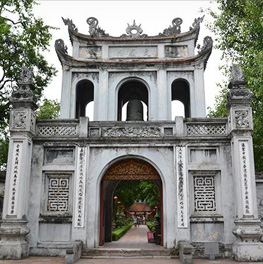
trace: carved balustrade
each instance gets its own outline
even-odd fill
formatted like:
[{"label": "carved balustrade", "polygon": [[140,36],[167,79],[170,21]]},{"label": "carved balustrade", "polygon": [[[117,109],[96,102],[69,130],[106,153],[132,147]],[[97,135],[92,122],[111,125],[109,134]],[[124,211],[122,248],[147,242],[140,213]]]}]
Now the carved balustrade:
[{"label": "carved balustrade", "polygon": [[[85,133],[87,138],[93,139],[102,138],[110,138],[115,139],[122,138],[143,139],[152,138],[156,139],[160,138],[189,137],[223,137],[228,136],[229,132],[227,119],[197,118],[185,118],[181,124],[175,124],[177,123],[172,121],[140,122],[126,122],[104,121],[101,122],[97,121],[92,121],[87,123],[86,131]],[[75,119],[70,120],[39,120],[37,123],[37,131],[36,138],[76,138],[80,137],[80,123]]]}]

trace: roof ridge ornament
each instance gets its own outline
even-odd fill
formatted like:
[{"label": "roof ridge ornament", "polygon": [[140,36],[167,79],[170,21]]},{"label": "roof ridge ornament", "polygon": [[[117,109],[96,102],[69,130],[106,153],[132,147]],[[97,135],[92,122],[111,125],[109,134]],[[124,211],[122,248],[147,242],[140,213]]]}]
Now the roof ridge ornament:
[{"label": "roof ridge ornament", "polygon": [[106,35],[105,30],[101,29],[98,25],[98,19],[94,17],[89,17],[86,21],[89,26],[89,32],[91,36],[96,37],[103,37],[101,36],[105,37],[110,35],[108,34],[107,33]]},{"label": "roof ridge ornament", "polygon": [[78,30],[76,26],[73,22],[72,19],[67,19],[69,18],[65,19],[62,17],[62,19],[65,25],[67,25],[69,30],[75,31],[78,32]]},{"label": "roof ridge ornament", "polygon": [[204,15],[201,17],[195,18],[193,24],[191,25],[193,26],[188,29],[191,30],[192,30],[200,26],[200,23],[202,23],[204,19],[205,15]]},{"label": "roof ridge ornament", "polygon": [[181,18],[177,17],[172,20],[172,27],[171,24],[168,28],[164,29],[163,33],[159,33],[159,36],[168,36],[178,34],[182,33],[181,32],[181,25],[183,22],[183,20]]},{"label": "roof ridge ornament", "polygon": [[143,31],[141,27],[141,23],[140,25],[136,25],[135,19],[134,18],[133,23],[132,25],[129,25],[129,23],[127,23],[128,27],[126,29],[126,33],[127,33],[129,37],[136,38],[140,37]]}]

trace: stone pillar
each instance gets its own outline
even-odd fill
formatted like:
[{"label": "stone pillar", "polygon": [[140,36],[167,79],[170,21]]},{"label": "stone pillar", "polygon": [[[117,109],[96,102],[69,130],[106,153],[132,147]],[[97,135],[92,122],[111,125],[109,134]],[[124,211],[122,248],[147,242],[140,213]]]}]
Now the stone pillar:
[{"label": "stone pillar", "polygon": [[32,80],[32,71],[24,67],[21,74],[21,78],[18,84],[18,90],[14,91],[10,99],[10,103],[12,107],[10,113],[10,138],[7,169],[3,213],[3,220],[1,221],[0,234],[0,258],[13,259],[19,259],[28,256],[29,251],[28,244],[25,238],[29,231],[27,227],[27,213],[29,186],[32,149],[32,137],[35,133],[35,128],[36,118],[34,112],[37,108],[32,91],[33,87]]},{"label": "stone pillar", "polygon": [[241,68],[237,66],[232,66],[232,79],[229,85],[228,100],[229,115],[231,138],[233,175],[235,184],[236,208],[236,216],[235,223],[236,227],[233,232],[237,239],[233,246],[233,254],[236,260],[241,261],[258,261],[263,260],[263,243],[260,242],[260,238],[263,234],[258,217],[256,198],[255,174],[254,167],[253,146],[251,132],[253,130],[252,111],[250,106],[251,100],[251,92],[247,89],[245,89],[245,82],[243,78]]}]

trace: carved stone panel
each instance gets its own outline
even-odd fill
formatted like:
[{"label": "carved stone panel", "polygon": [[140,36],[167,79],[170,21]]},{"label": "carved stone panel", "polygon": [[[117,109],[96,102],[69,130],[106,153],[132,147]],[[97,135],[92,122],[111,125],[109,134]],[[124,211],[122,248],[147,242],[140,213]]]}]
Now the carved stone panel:
[{"label": "carved stone panel", "polygon": [[155,137],[153,138],[160,137],[161,135],[161,131],[160,127],[111,127],[113,128],[109,128],[103,129],[102,136],[105,137],[135,137],[146,138],[150,138]]},{"label": "carved stone panel", "polygon": [[45,151],[45,163],[48,164],[73,164],[74,162],[74,153],[73,149],[55,149],[47,148]]},{"label": "carved stone panel", "polygon": [[109,58],[113,59],[116,58],[132,58],[130,59],[137,58],[154,58],[158,57],[158,51],[157,46],[145,46],[141,47],[137,46],[119,46],[121,47],[116,46],[113,46],[109,47]]},{"label": "carved stone panel", "polygon": [[188,55],[188,49],[186,45],[182,45],[184,46],[165,46],[165,57],[178,58],[187,57]]},{"label": "carved stone panel", "polygon": [[85,209],[85,197],[86,177],[86,170],[87,152],[87,148],[85,147],[78,147],[77,156],[76,177],[75,187],[75,191],[76,195],[74,209],[74,227],[80,228],[84,227],[84,221],[85,213],[84,215]]},{"label": "carved stone panel", "polygon": [[250,107],[245,107],[247,108],[231,108],[231,113],[230,111],[231,119],[231,126],[232,130],[252,130],[253,128],[252,115],[252,111]]},{"label": "carved stone panel", "polygon": [[21,110],[19,109],[13,109],[15,110],[11,110],[10,125],[10,131],[29,131],[33,133],[35,132],[36,116],[34,112],[30,109]]},{"label": "carved stone panel", "polygon": [[177,212],[178,224],[178,228],[187,228],[188,223],[187,208],[187,181],[186,166],[185,151],[185,147],[176,147],[176,166],[177,186]]},{"label": "carved stone panel", "polygon": [[78,57],[82,59],[101,59],[102,57],[102,48],[97,46],[90,47],[84,46],[80,46],[79,49],[79,55]]}]

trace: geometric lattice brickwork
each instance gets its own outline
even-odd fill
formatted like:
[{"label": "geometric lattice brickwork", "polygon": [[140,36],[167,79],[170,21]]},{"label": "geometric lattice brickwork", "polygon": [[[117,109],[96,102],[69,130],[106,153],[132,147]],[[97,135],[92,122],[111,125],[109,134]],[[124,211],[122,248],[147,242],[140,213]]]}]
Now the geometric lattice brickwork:
[{"label": "geometric lattice brickwork", "polygon": [[207,211],[216,211],[215,189],[215,181],[214,176],[194,176],[194,201],[195,211],[199,212],[202,211],[202,212]]},{"label": "geometric lattice brickwork", "polygon": [[46,137],[51,136],[73,136],[77,135],[77,133],[76,126],[38,126],[38,136],[42,136]]},{"label": "geometric lattice brickwork", "polygon": [[187,124],[187,135],[221,135],[226,134],[226,125],[224,124],[196,124],[198,125],[192,124]]},{"label": "geometric lattice brickwork", "polygon": [[53,178],[49,178],[48,189],[48,194],[47,211],[58,212],[63,212],[68,211],[69,193],[69,178],[65,178],[57,177],[58,178],[51,177]]}]

